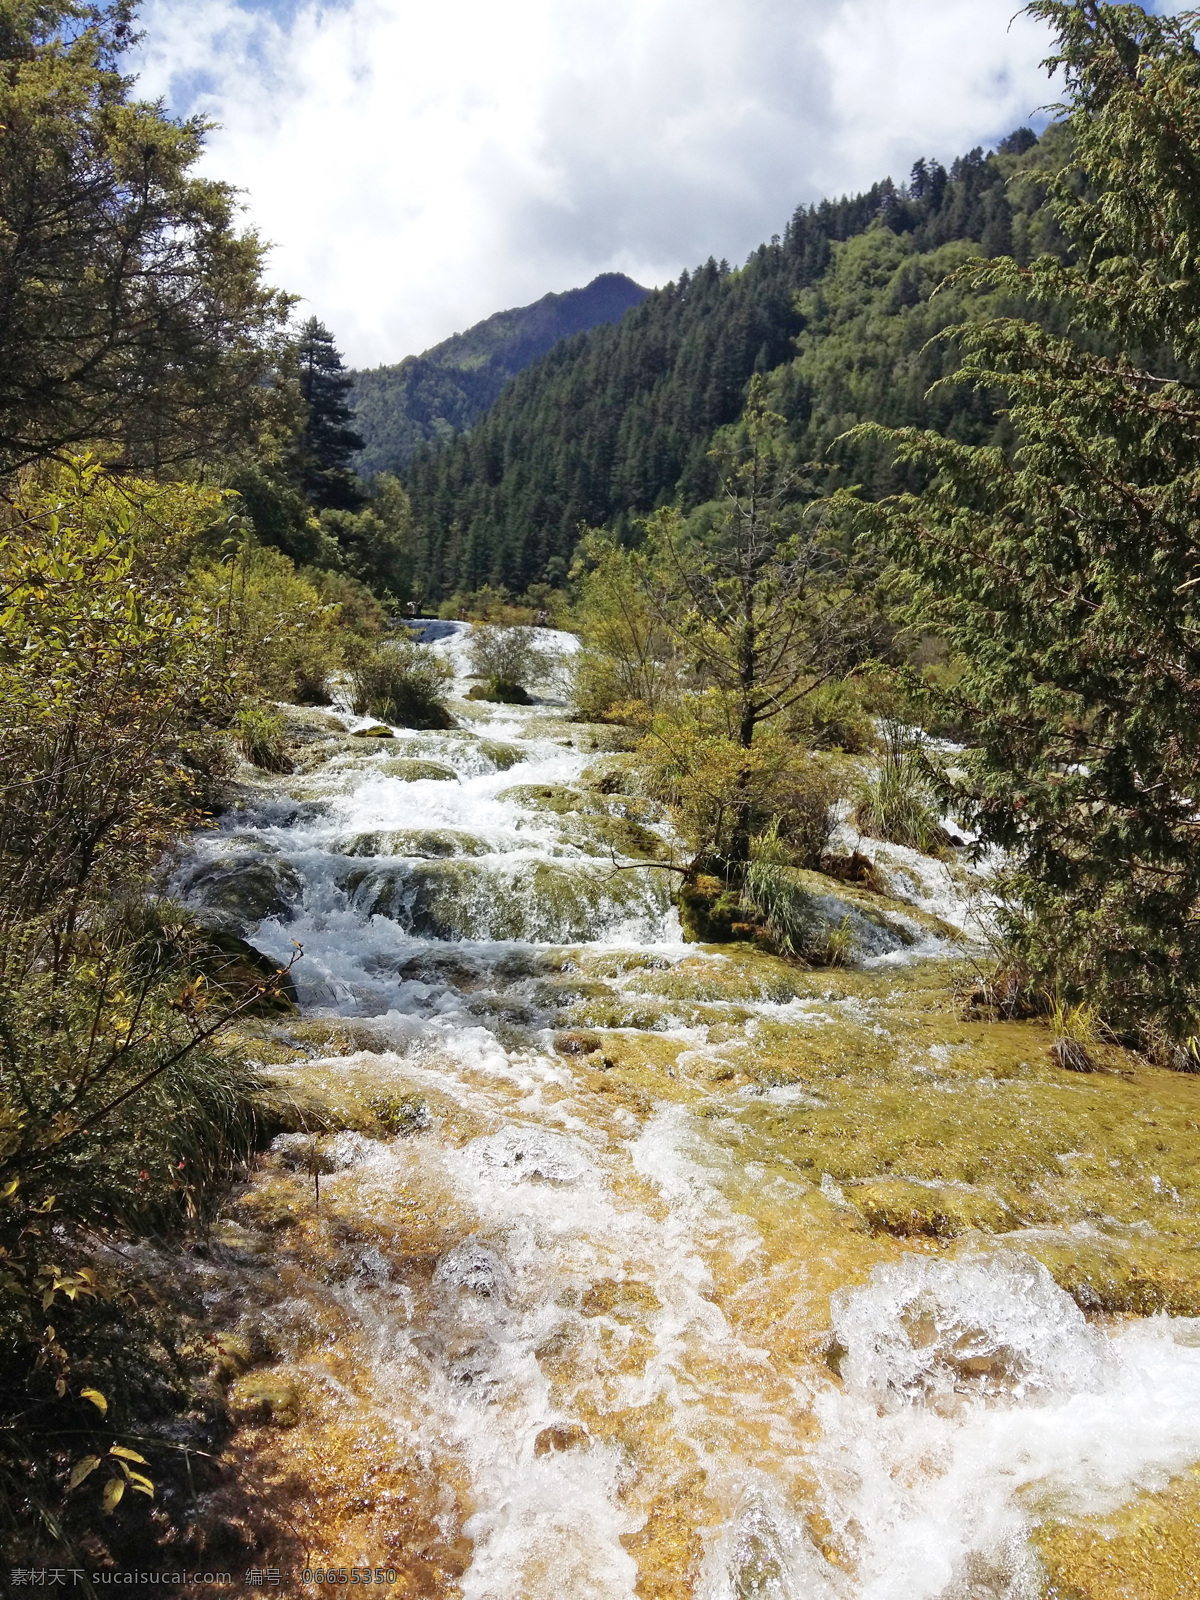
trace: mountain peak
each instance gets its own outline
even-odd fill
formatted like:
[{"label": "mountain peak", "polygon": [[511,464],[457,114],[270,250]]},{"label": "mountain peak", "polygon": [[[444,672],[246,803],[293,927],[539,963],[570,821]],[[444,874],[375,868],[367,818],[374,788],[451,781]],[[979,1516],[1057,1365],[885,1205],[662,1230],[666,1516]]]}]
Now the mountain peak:
[{"label": "mountain peak", "polygon": [[355,465],[364,476],[403,466],[422,443],[467,429],[488,409],[511,378],[545,354],[560,340],[618,320],[650,293],[622,273],[601,273],[585,287],[547,294],[530,305],[501,311],[422,353],[392,365],[354,372],[350,400],[356,410],[356,424],[366,443]]}]

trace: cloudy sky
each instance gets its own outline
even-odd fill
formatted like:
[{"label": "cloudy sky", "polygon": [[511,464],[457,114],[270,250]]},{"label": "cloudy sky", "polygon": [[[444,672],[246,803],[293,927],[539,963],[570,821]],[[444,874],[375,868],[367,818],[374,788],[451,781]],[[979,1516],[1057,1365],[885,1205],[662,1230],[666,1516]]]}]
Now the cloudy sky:
[{"label": "cloudy sky", "polygon": [[1038,118],[1053,90],[1039,66],[1048,40],[1011,0],[335,0],[144,0],[140,88],[180,113],[203,112],[222,125],[211,137],[206,169],[245,189],[249,218],[273,244],[272,275],[329,324],[353,365],[399,360],[496,311],[619,269],[650,286],[711,255],[737,262],[785,224],[795,205],[906,174],[918,155],[952,156]]}]

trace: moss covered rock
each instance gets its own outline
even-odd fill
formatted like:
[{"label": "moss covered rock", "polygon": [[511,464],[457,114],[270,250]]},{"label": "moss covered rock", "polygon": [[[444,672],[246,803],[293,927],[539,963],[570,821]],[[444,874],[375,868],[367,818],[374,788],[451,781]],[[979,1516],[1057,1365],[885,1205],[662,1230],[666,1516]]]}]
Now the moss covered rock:
[{"label": "moss covered rock", "polygon": [[477,744],[480,752],[498,771],[506,771],[525,759],[525,752],[517,746],[499,741],[480,739]]},{"label": "moss covered rock", "polygon": [[405,781],[445,781],[458,782],[459,776],[454,769],[442,763],[430,760],[415,758],[393,758],[384,762],[379,770],[385,775]]},{"label": "moss covered rock", "polygon": [[280,857],[257,852],[253,854],[217,856],[195,866],[186,873],[180,886],[181,896],[190,907],[196,908],[204,925],[214,931],[243,935],[269,917],[290,921],[301,903],[303,891],[299,875],[290,863]]},{"label": "moss covered rock", "polygon": [[449,829],[403,829],[399,830],[376,830],[357,834],[342,842],[337,853],[352,857],[392,857],[449,858],[457,856],[478,856],[490,853],[491,847],[488,843],[464,831]]},{"label": "moss covered rock", "polygon": [[498,795],[498,799],[520,805],[527,809],[563,815],[584,811],[586,807],[585,797],[577,790],[562,785],[546,784],[540,785],[527,784],[514,786],[504,790]]}]

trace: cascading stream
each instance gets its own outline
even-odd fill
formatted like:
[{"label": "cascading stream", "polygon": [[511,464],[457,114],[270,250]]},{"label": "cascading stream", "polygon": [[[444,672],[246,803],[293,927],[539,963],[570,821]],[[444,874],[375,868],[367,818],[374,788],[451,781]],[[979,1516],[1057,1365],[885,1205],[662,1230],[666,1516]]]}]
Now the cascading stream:
[{"label": "cascading stream", "polygon": [[[1183,1317],[1092,1323],[1026,1247],[1016,1220],[929,1236],[876,1229],[862,1194],[795,1154],[837,1093],[839,1051],[853,1064],[886,1047],[929,1093],[960,1094],[951,1044],[931,1047],[888,1006],[946,951],[947,923],[966,920],[965,875],[895,847],[870,846],[908,905],[877,924],[859,974],[796,974],[757,952],[718,953],[681,942],[662,821],[595,773],[606,764],[601,732],[563,721],[560,706],[462,706],[459,730],[354,739],[365,719],[316,713],[313,769],[257,791],[197,846],[177,881],[182,897],[278,960],[304,948],[294,971],[303,1017],[272,1032],[288,1081],[367,1117],[340,1133],[281,1135],[198,1267],[211,1325],[240,1333],[254,1360],[241,1388],[293,1427],[245,1426],[237,1449],[288,1503],[310,1548],[331,1566],[394,1564],[405,1592],[480,1600],[598,1600],[696,1595],[706,1600],[1036,1600],[1044,1581],[1033,1536],[1040,1523],[1107,1513],[1200,1461],[1200,1325]],[[830,1073],[765,1069],[789,1051],[825,1050]],[[948,1180],[979,1209],[993,1193],[983,1181]],[[461,666],[462,628],[432,644]],[[566,636],[541,634],[547,652],[570,649]]]}]

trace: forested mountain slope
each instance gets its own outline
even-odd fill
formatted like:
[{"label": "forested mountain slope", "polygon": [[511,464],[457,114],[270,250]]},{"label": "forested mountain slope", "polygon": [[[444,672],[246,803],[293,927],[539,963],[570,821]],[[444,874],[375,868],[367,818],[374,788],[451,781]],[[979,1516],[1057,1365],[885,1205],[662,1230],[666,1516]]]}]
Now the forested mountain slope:
[{"label": "forested mountain slope", "polygon": [[351,395],[364,445],[355,465],[364,476],[404,466],[424,441],[446,439],[470,426],[490,407],[508,381],[565,338],[617,320],[647,297],[647,291],[622,274],[606,273],[580,289],[548,294],[533,304],[500,312],[423,353],[393,365],[354,372]]},{"label": "forested mountain slope", "polygon": [[[758,249],[740,270],[713,260],[653,294],[621,321],[563,342],[517,377],[470,433],[418,452],[405,474],[420,535],[419,578],[430,597],[493,582],[520,591],[532,582],[562,577],[581,525],[627,526],[630,518],[676,498],[692,506],[710,497],[714,486],[709,450],[714,432],[738,417],[751,375],[771,372],[774,401],[789,419],[807,458],[817,458],[856,420],[928,423],[974,439],[993,425],[977,397],[950,392],[928,402],[924,392],[952,362],[946,350],[924,349],[931,336],[969,310],[955,290],[929,298],[946,273],[971,255],[1062,253],[1065,248],[1036,178],[1022,176],[1062,160],[1066,135],[1053,128],[1041,141],[1022,129],[989,155],[978,149],[945,168],[919,161],[905,187],[882,181],[864,194],[797,210],[784,233]],[[836,448],[830,462],[881,491],[894,485],[889,469]]]}]

